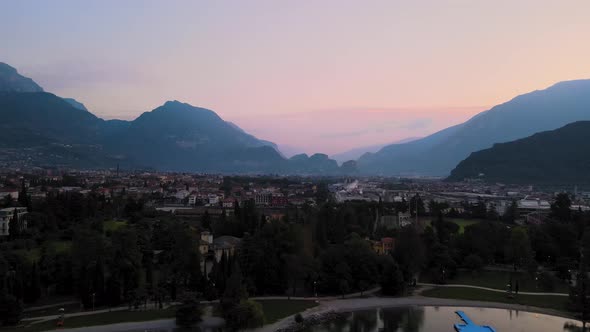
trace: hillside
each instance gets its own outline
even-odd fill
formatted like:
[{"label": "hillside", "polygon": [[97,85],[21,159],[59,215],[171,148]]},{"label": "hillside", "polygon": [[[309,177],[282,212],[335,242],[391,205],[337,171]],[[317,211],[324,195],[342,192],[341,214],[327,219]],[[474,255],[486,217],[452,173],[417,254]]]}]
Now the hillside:
[{"label": "hillside", "polygon": [[[341,171],[336,162],[321,154],[289,161],[283,157],[274,143],[256,138],[233,123],[224,120],[212,111],[176,101],[169,101],[149,112],[145,112],[133,121],[113,120],[105,121],[90,113],[82,103],[70,98],[62,98],[46,92],[30,79],[22,76],[13,68],[4,64],[0,64],[0,106],[0,162],[4,165],[56,167],[98,168],[121,166],[129,168],[148,168],[175,171],[242,173],[319,174],[333,174]],[[355,172],[355,166],[348,164],[341,172]]]},{"label": "hillside", "polygon": [[495,143],[507,142],[526,137],[538,132],[555,129],[575,121],[590,120],[590,80],[579,80],[558,83],[544,90],[536,91],[519,96],[503,104],[494,107],[475,116],[466,122],[446,129],[421,139],[409,143],[390,145],[373,154],[366,154],[359,159],[359,167],[364,174],[404,175],[424,175],[447,176],[454,167],[473,152],[491,147]]},{"label": "hillside", "polygon": [[461,162],[451,173],[449,180],[457,181],[467,178],[478,178],[488,182],[494,182],[528,184],[590,184],[590,153],[590,121],[579,121],[555,130],[538,133],[528,137],[511,142],[495,144],[492,148],[472,153],[469,157]]},{"label": "hillside", "polygon": [[0,92],[43,92],[43,89],[36,83],[31,79],[23,76],[18,73],[16,69],[3,62],[0,62]]}]

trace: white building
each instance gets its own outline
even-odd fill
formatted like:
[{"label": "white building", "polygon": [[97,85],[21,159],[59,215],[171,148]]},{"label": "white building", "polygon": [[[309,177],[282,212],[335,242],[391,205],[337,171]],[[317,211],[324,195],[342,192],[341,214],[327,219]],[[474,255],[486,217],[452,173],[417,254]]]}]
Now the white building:
[{"label": "white building", "polygon": [[20,230],[25,230],[27,227],[27,223],[24,217],[27,213],[27,207],[15,207],[13,208],[8,208],[0,209],[0,236],[8,236],[10,233],[10,222],[14,217],[16,212],[19,223]]}]

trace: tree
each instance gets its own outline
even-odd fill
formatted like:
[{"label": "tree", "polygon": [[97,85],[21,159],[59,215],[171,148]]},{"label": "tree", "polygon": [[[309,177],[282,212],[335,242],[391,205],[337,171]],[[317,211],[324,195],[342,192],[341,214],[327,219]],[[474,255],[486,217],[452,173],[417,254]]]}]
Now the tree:
[{"label": "tree", "polygon": [[404,278],[401,270],[395,261],[389,256],[384,260],[382,264],[383,265],[380,279],[380,283],[382,290],[383,294],[388,295],[397,295],[402,294],[405,288],[404,282]]},{"label": "tree", "polygon": [[182,304],[178,306],[175,314],[176,318],[176,324],[180,326],[185,328],[189,328],[194,326],[202,320],[202,309],[197,301],[195,299],[197,295],[189,293],[185,294],[185,298],[182,302]]},{"label": "tree", "polygon": [[473,272],[475,272],[479,271],[483,267],[484,263],[481,257],[476,254],[470,254],[465,258],[464,265],[466,268]]},{"label": "tree", "polygon": [[517,227],[512,230],[509,241],[506,248],[506,256],[507,260],[513,264],[515,269],[520,267],[524,267],[528,265],[533,259],[533,255],[529,238],[526,230],[522,228]]},{"label": "tree", "polygon": [[0,295],[0,321],[4,325],[15,325],[19,323],[22,317],[23,309],[22,303],[18,299],[12,295],[2,292]]},{"label": "tree", "polygon": [[560,193],[555,197],[555,201],[551,205],[551,216],[557,220],[563,222],[567,222],[571,221],[572,214],[571,211],[571,207],[572,201],[567,193]]},{"label": "tree", "polygon": [[515,221],[518,217],[518,206],[517,201],[513,200],[510,205],[505,211],[504,215],[502,217],[503,220],[508,223],[515,223]]},{"label": "tree", "polygon": [[9,207],[13,206],[14,202],[14,201],[13,197],[9,194],[8,194],[4,197],[3,202],[4,207]]},{"label": "tree", "polygon": [[426,259],[425,254],[425,247],[423,242],[418,233],[414,227],[405,227],[400,232],[394,253],[394,257],[399,265],[405,280],[413,280],[415,276],[422,268]]},{"label": "tree", "polygon": [[202,227],[207,230],[211,230],[211,217],[209,214],[207,210],[206,210],[202,217],[201,224]]},{"label": "tree", "polygon": [[11,239],[15,239],[19,237],[21,229],[21,225],[20,223],[17,209],[15,207],[14,211],[13,216],[10,220],[9,225],[9,235]]},{"label": "tree", "polygon": [[260,304],[254,301],[248,300],[243,300],[235,306],[225,315],[227,323],[227,327],[235,331],[247,329],[253,329],[263,326],[265,318],[264,313]]},{"label": "tree", "polygon": [[576,285],[570,288],[569,301],[569,309],[572,311],[577,313],[582,321],[584,326],[583,331],[585,331],[586,322],[590,316],[590,282],[588,279],[587,270],[585,264],[581,263],[578,270],[576,281]]}]

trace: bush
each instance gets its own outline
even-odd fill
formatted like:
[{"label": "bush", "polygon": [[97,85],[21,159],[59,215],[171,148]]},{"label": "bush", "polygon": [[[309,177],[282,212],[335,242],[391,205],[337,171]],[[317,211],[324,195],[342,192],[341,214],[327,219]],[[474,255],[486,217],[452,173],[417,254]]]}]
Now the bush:
[{"label": "bush", "polygon": [[294,318],[296,323],[302,323],[304,320],[301,314],[299,313],[297,313]]},{"label": "bush", "polygon": [[483,259],[479,256],[475,254],[470,254],[465,258],[464,262],[464,266],[471,271],[474,272],[481,270],[484,264]]},{"label": "bush", "polygon": [[243,300],[238,304],[228,310],[225,316],[228,328],[231,330],[236,330],[251,329],[261,327],[264,323],[264,313],[260,304],[250,300]]},{"label": "bush", "polygon": [[556,277],[552,274],[548,272],[543,272],[539,275],[538,280],[539,286],[543,291],[550,292],[555,290],[556,285],[558,281]]},{"label": "bush", "polygon": [[21,320],[23,311],[23,307],[21,302],[15,297],[11,295],[7,294],[0,294],[0,325],[14,325],[18,324]]},{"label": "bush", "polygon": [[186,302],[179,306],[176,311],[176,325],[183,327],[192,327],[201,321],[202,312],[200,307],[198,303],[194,301]]}]

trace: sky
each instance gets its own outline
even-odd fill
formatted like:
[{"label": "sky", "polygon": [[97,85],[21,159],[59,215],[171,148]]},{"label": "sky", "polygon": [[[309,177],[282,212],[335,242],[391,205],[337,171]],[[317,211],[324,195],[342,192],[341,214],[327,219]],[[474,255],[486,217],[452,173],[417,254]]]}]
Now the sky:
[{"label": "sky", "polygon": [[466,120],[480,112],[520,94],[547,87],[559,81],[590,77],[590,1],[586,0],[477,0],[354,1],[342,0],[152,1],[0,0],[0,61],[10,64],[52,93],[82,101],[92,113],[104,118],[133,119],[171,99],[210,109],[260,138],[273,141],[286,149],[333,154],[361,146],[392,142],[409,137],[424,136]]}]

